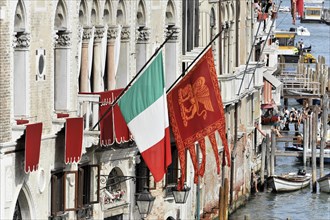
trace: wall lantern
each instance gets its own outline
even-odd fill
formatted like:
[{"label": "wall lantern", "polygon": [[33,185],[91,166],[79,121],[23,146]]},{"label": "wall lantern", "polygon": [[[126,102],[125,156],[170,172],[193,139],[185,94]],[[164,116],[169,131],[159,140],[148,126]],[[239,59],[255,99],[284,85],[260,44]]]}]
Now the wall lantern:
[{"label": "wall lantern", "polygon": [[143,191],[140,193],[139,194],[136,200],[139,212],[142,217],[145,217],[150,213],[155,199],[147,189],[149,188],[145,187]]},{"label": "wall lantern", "polygon": [[187,187],[187,186],[185,183],[183,189],[179,191],[175,186],[172,190],[172,192],[174,197],[175,203],[183,204],[187,202],[186,201],[188,197],[190,189],[190,187]]}]

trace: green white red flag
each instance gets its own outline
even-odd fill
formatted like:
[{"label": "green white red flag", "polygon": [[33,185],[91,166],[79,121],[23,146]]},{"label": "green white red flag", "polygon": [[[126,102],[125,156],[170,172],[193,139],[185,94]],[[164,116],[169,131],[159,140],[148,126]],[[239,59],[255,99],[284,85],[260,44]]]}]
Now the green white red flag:
[{"label": "green white red flag", "polygon": [[166,172],[167,168],[171,163],[171,153],[170,138],[168,114],[164,75],[162,53],[160,52],[151,63],[141,74],[135,82],[118,101],[118,105],[138,148],[143,158],[154,178],[155,182],[159,182],[163,177]]}]

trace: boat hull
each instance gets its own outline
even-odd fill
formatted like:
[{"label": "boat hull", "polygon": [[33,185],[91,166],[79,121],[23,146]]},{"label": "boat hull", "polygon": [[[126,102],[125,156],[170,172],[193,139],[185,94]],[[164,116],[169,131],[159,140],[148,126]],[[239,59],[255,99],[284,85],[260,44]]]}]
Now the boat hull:
[{"label": "boat hull", "polygon": [[325,192],[330,193],[330,174],[327,175],[317,180],[318,184],[319,182],[319,187],[321,192]]},{"label": "boat hull", "polygon": [[307,175],[293,175],[279,176],[275,175],[270,177],[269,181],[271,186],[275,192],[286,192],[298,190],[307,187],[310,183],[311,175],[309,174],[305,174]]}]

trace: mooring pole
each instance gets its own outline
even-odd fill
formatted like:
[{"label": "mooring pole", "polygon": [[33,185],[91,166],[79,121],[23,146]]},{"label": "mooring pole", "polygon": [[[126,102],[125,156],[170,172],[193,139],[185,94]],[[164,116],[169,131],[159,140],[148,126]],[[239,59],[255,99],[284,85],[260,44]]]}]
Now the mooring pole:
[{"label": "mooring pole", "polygon": [[314,110],[312,116],[312,125],[313,123],[312,130],[313,134],[312,139],[312,185],[313,193],[316,193],[317,189],[316,185],[316,146],[317,122],[317,117],[318,113],[315,107],[314,106]]},{"label": "mooring pole", "polygon": [[327,136],[328,128],[327,130],[328,116],[328,96],[329,95],[325,94],[323,96],[323,103],[322,110],[323,108],[322,115],[322,122],[323,134],[321,139],[320,154],[320,177],[323,177],[324,175],[324,149],[326,144]]},{"label": "mooring pole", "polygon": [[266,151],[266,142],[265,137],[262,142],[261,148],[262,146],[261,153],[261,172],[260,174],[261,182],[262,192],[264,188],[265,174],[265,167]]},{"label": "mooring pole", "polygon": [[271,156],[270,160],[271,158],[270,164],[271,172],[271,176],[275,174],[275,159],[276,143],[276,135],[274,131],[272,131],[271,134]]},{"label": "mooring pole", "polygon": [[267,176],[268,178],[271,174],[270,161],[270,139],[269,134],[266,134],[266,160],[267,172]]},{"label": "mooring pole", "polygon": [[304,170],[306,167],[306,156],[308,141],[308,129],[309,127],[308,122],[309,122],[308,118],[304,119],[303,120],[303,160]]}]

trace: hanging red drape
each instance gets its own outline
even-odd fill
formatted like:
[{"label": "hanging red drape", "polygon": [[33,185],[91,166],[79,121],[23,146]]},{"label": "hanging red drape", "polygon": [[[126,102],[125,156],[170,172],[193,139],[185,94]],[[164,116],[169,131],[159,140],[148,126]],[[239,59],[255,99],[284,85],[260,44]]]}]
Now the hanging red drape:
[{"label": "hanging red drape", "polygon": [[66,119],[65,132],[65,163],[77,163],[80,161],[82,152],[83,140],[83,119],[82,117],[78,117],[76,118],[68,118]]},{"label": "hanging red drape", "polygon": [[[111,145],[115,143],[122,143],[130,141],[132,138],[126,123],[118,106],[116,103],[101,121],[100,124],[100,140],[101,146],[107,146]],[[124,89],[117,89],[115,90],[108,91],[97,93],[100,94],[100,101],[101,102],[99,110],[99,117],[101,118],[108,110],[113,102],[122,91]]]},{"label": "hanging red drape", "polygon": [[40,150],[42,131],[42,124],[40,121],[39,123],[29,124],[26,125],[25,136],[25,171],[26,173],[34,171],[36,171],[38,168],[40,154]]}]

